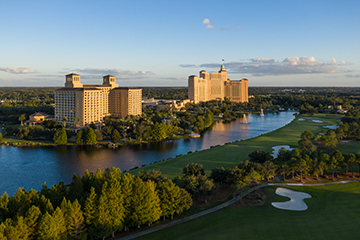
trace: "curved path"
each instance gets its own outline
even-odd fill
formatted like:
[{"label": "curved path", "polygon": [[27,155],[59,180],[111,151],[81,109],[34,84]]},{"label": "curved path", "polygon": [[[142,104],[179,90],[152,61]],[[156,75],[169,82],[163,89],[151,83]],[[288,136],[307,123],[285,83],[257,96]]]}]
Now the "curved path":
[{"label": "curved path", "polygon": [[115,238],[115,239],[122,240],[128,240],[136,238],[153,232],[173,226],[183,223],[188,221],[205,215],[216,211],[226,207],[236,202],[248,194],[258,189],[269,186],[275,186],[279,185],[284,186],[323,186],[328,185],[341,184],[355,182],[360,182],[360,180],[352,180],[348,181],[345,181],[325,183],[315,184],[287,183],[273,183],[261,185],[256,186],[244,192],[232,199],[222,204],[215,207],[198,213],[178,220],[176,220],[166,224],[148,229],[137,233],[131,234],[131,235],[119,238]]}]

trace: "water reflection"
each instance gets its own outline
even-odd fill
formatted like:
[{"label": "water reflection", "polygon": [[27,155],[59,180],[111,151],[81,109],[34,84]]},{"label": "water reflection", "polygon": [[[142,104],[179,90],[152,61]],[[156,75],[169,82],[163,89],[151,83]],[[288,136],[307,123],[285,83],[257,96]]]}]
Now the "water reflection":
[{"label": "water reflection", "polygon": [[112,149],[92,147],[65,146],[57,147],[27,148],[5,147],[0,147],[0,193],[7,191],[9,195],[13,195],[19,187],[23,187],[27,190],[33,188],[40,190],[42,185],[45,181],[50,186],[62,180],[66,183],[69,183],[74,173],[81,175],[87,168],[90,171],[95,171],[99,168],[103,170],[108,167],[118,167],[122,170],[127,170],[136,166],[147,165],[156,161],[169,158],[192,151],[205,149],[215,145],[251,138],[278,128],[291,121],[294,117],[292,112],[283,112],[279,114],[267,114],[263,118],[258,115],[246,115],[246,120],[251,124],[240,124],[245,119],[241,118],[236,121],[228,123],[217,122],[213,125],[211,130],[205,132],[201,138],[196,138],[188,140],[177,140],[158,143],[143,144],[131,146],[123,146],[117,149]]}]

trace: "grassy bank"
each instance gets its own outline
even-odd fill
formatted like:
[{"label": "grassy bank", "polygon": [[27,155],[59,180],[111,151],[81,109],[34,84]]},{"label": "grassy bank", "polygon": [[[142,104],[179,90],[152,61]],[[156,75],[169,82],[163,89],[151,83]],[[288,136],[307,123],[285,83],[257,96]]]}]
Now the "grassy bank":
[{"label": "grassy bank", "polygon": [[[156,169],[161,171],[163,176],[173,179],[174,177],[182,175],[182,169],[189,163],[201,163],[205,169],[207,174],[209,174],[211,170],[217,167],[221,167],[228,168],[233,167],[240,162],[248,159],[248,155],[253,151],[261,149],[267,152],[272,151],[272,146],[283,145],[290,145],[290,147],[298,147],[298,143],[301,133],[307,130],[314,132],[315,136],[323,130],[325,125],[335,125],[340,123],[341,116],[335,115],[317,114],[313,116],[299,116],[289,124],[279,129],[265,135],[250,139],[233,143],[229,143],[224,145],[185,155],[150,165],[141,168],[141,170],[151,170]],[[140,170],[138,169],[130,171],[132,174],[136,174]],[[322,123],[316,123],[311,120],[319,120],[324,122]],[[305,119],[305,121],[298,121],[299,117]]]},{"label": "grassy bank", "polygon": [[286,187],[298,191],[302,191],[310,194],[313,197],[305,200],[309,208],[305,211],[291,211],[276,209],[270,203],[279,201],[282,202],[289,199],[275,194],[276,186],[268,187],[263,189],[267,196],[265,204],[261,206],[253,206],[249,207],[239,206],[231,206],[200,218],[141,237],[137,239],[235,239],[274,239],[278,240],[283,239],[358,239],[360,232],[360,220],[358,216],[360,216],[360,183],[343,184],[314,187]]}]

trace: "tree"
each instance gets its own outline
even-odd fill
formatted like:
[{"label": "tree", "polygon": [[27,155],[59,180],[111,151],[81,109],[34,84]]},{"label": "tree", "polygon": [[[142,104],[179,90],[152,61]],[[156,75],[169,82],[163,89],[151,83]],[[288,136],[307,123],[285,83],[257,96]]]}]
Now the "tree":
[{"label": "tree", "polygon": [[158,193],[160,200],[160,205],[162,212],[163,219],[165,220],[165,217],[167,217],[171,216],[171,219],[173,219],[173,215],[176,213],[181,200],[181,193],[180,188],[173,183],[174,182],[168,181],[170,182],[166,182],[158,183]]},{"label": "tree", "polygon": [[81,177],[75,174],[74,173],[71,184],[70,185],[68,194],[69,198],[73,201],[76,199],[80,200],[84,195],[84,191],[83,184]]},{"label": "tree", "polygon": [[95,220],[95,218],[97,210],[96,200],[97,198],[94,187],[91,187],[90,191],[90,195],[87,198],[84,204],[84,213],[85,223],[87,234],[87,235],[92,236],[94,236],[96,231]]},{"label": "tree", "polygon": [[149,222],[152,205],[151,207],[149,200],[150,194],[150,190],[147,186],[141,179],[142,178],[137,177],[133,185],[133,192],[132,196],[133,196],[129,218],[131,219],[133,226],[137,226],[139,229],[141,225],[142,225]]},{"label": "tree", "polygon": [[76,138],[76,144],[81,144],[82,142],[82,135],[83,133],[80,129],[77,133]]},{"label": "tree", "polygon": [[305,159],[300,159],[298,160],[296,165],[298,170],[300,173],[300,181],[302,184],[303,180],[303,174],[307,173],[307,172],[309,168]]},{"label": "tree", "polygon": [[122,175],[121,184],[121,191],[123,195],[124,218],[124,228],[126,232],[129,228],[129,227],[131,224],[130,214],[131,206],[133,199],[132,191],[133,191],[134,176],[128,173]]},{"label": "tree", "polygon": [[42,215],[40,210],[37,206],[33,205],[32,205],[25,215],[25,224],[27,225],[29,233],[29,237],[33,239],[36,239],[37,234],[37,230],[38,224],[41,218],[41,214]]},{"label": "tree", "polygon": [[160,206],[160,199],[155,188],[156,188],[156,184],[150,180],[146,182],[149,194],[148,195],[148,200],[151,207],[150,209],[150,213],[148,217],[147,223],[149,226],[154,222],[158,220],[162,214],[162,210]]},{"label": "tree", "polygon": [[23,121],[26,119],[25,114],[21,114],[20,118],[19,116],[19,121],[21,122],[21,126],[23,126]]},{"label": "tree", "polygon": [[344,158],[340,151],[336,150],[332,155],[328,164],[328,165],[332,172],[332,180],[334,180],[334,175],[337,171],[339,167],[339,165],[344,159]]},{"label": "tree", "polygon": [[148,171],[140,170],[138,174],[138,178],[139,176],[144,182],[148,182],[146,181],[150,180],[156,183],[160,182],[163,178],[162,179],[160,170],[156,170]]},{"label": "tree", "polygon": [[88,128],[87,134],[86,135],[85,144],[89,145],[93,145],[97,144],[96,135],[93,129],[92,128]]},{"label": "tree", "polygon": [[111,141],[114,143],[118,143],[121,137],[119,132],[115,129],[114,129],[111,136]]},{"label": "tree", "polygon": [[67,117],[64,117],[63,119],[63,123],[62,124],[65,129],[66,125]]},{"label": "tree", "polygon": [[65,219],[63,213],[60,208],[57,208],[53,214],[51,215],[47,212],[44,214],[40,221],[38,229],[38,239],[41,240],[58,240],[65,239],[66,237],[66,230]]},{"label": "tree", "polygon": [[155,139],[156,141],[160,141],[166,138],[167,137],[166,130],[166,124],[164,123],[160,123],[160,125],[157,121],[153,127],[152,134],[151,134],[154,140]]},{"label": "tree", "polygon": [[3,136],[1,132],[0,133],[0,141],[4,140],[3,139]]},{"label": "tree", "polygon": [[68,232],[68,236],[72,239],[82,239],[80,240],[86,239],[85,225],[83,213],[81,209],[81,206],[77,200],[76,200],[71,204],[70,200],[68,203],[68,210],[65,215],[67,220]]},{"label": "tree", "polygon": [[201,175],[205,175],[205,171],[202,165],[197,163],[190,163],[192,164],[187,164],[186,167],[183,168],[183,174],[186,176],[190,176],[192,175],[196,177]]},{"label": "tree", "polygon": [[307,131],[304,131],[301,135],[301,139],[304,139],[302,140],[306,139],[310,140],[314,140],[314,138],[315,138],[313,133],[309,131],[305,130]]},{"label": "tree", "polygon": [[254,151],[249,154],[250,161],[252,162],[263,163],[268,160],[271,160],[272,158],[271,154],[267,153],[260,149],[261,150]]},{"label": "tree", "polygon": [[57,130],[55,134],[53,139],[55,144],[67,144],[67,136],[65,128],[64,127],[62,128]]},{"label": "tree", "polygon": [[96,136],[96,140],[99,141],[103,140],[103,137],[102,132],[96,129],[95,128],[94,132]]},{"label": "tree", "polygon": [[289,168],[288,164],[285,163],[281,165],[278,171],[279,171],[279,174],[283,175],[283,181],[286,181],[286,174],[287,176],[289,172]]}]

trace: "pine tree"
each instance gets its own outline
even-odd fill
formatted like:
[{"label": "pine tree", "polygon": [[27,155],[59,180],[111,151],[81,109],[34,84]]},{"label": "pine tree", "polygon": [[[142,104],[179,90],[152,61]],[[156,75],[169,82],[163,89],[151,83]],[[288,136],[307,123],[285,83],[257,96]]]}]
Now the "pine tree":
[{"label": "pine tree", "polygon": [[40,221],[38,231],[38,239],[41,240],[57,240],[66,239],[66,228],[64,216],[62,210],[58,207],[52,215],[51,215],[47,212],[44,214]]},{"label": "pine tree", "polygon": [[121,191],[123,195],[124,218],[124,226],[126,232],[131,224],[130,215],[130,213],[132,201],[133,196],[132,195],[134,179],[134,176],[128,173],[127,173],[123,175],[122,174],[121,187]]},{"label": "pine tree", "polygon": [[7,236],[6,238],[5,233],[6,226],[2,221],[0,224],[0,240],[7,240]]},{"label": "pine tree", "polygon": [[17,217],[15,222],[11,219],[6,219],[5,224],[6,227],[4,232],[5,234],[4,235],[9,239],[25,240],[29,239],[29,233],[27,225],[24,222],[24,221],[23,217]]},{"label": "pine tree", "polygon": [[162,210],[160,206],[160,199],[157,193],[156,188],[156,184],[152,181],[148,181],[146,184],[148,188],[149,192],[148,196],[149,198],[149,200],[148,200],[151,207],[147,222],[149,226],[160,218],[162,214]]},{"label": "pine tree", "polygon": [[73,176],[68,195],[70,199],[70,200],[74,201],[76,199],[81,199],[84,195],[84,191],[82,179],[78,175],[74,174]]},{"label": "pine tree", "polygon": [[34,205],[29,208],[25,215],[25,223],[28,227],[29,231],[29,237],[33,239],[36,239],[38,224],[40,220],[41,216],[41,212],[39,208],[36,206]]},{"label": "pine tree", "polygon": [[5,192],[0,198],[0,222],[3,222],[8,216],[8,212],[9,212],[8,208],[9,198],[8,194]]},{"label": "pine tree", "polygon": [[93,187],[92,186],[90,190],[90,194],[87,198],[84,205],[84,213],[85,223],[88,237],[89,236],[94,236],[95,234],[95,213],[97,212],[97,208],[96,201],[97,197],[95,192],[95,188]]},{"label": "pine tree", "polygon": [[67,215],[68,227],[68,236],[72,239],[86,239],[86,233],[84,228],[85,226],[83,213],[81,209],[81,206],[77,200],[75,200],[71,205],[70,201],[68,204],[69,208],[68,207],[69,210],[66,215]]},{"label": "pine tree", "polygon": [[88,131],[86,135],[85,144],[89,145],[93,145],[97,144],[96,135],[93,129],[92,128],[88,128]]},{"label": "pine tree", "polygon": [[150,218],[149,214],[151,214],[151,206],[149,201],[149,197],[150,193],[149,189],[146,185],[141,179],[142,178],[137,177],[133,185],[133,196],[129,218],[130,218],[133,226],[137,226],[139,229],[142,224],[148,223],[148,222]]},{"label": "pine tree", "polygon": [[64,127],[60,129],[59,129],[56,131],[53,139],[55,144],[67,144],[67,136],[65,128]]}]

